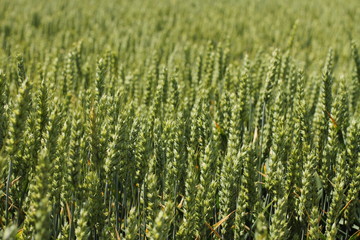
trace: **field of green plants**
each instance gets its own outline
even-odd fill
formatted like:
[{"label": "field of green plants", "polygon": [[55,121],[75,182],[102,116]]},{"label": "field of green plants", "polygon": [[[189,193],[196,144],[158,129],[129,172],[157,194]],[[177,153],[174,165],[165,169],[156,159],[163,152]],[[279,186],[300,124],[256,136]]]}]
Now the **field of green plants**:
[{"label": "field of green plants", "polygon": [[360,4],[358,0],[309,0],[295,1],[273,0],[61,0],[0,0],[0,239],[42,240],[153,239],[225,239],[281,240],[286,239],[360,239]]}]

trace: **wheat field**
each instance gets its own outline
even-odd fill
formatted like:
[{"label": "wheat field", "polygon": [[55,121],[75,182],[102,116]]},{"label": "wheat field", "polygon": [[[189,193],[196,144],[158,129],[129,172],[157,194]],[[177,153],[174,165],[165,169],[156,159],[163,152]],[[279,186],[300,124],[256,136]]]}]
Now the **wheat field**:
[{"label": "wheat field", "polygon": [[0,238],[5,240],[106,239],[160,239],[237,239],[275,240],[360,239],[360,4],[358,0],[312,0],[294,1],[272,0],[101,0],[30,0],[0,0]]}]

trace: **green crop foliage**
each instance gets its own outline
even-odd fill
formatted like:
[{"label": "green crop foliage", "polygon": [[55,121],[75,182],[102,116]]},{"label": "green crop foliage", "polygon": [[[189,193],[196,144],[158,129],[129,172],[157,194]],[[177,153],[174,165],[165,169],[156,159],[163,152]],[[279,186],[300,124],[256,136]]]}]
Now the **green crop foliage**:
[{"label": "green crop foliage", "polygon": [[309,0],[295,1],[273,0],[60,0],[0,0],[0,239],[43,240],[156,239],[277,239],[357,239],[360,235],[360,10],[358,0]]}]

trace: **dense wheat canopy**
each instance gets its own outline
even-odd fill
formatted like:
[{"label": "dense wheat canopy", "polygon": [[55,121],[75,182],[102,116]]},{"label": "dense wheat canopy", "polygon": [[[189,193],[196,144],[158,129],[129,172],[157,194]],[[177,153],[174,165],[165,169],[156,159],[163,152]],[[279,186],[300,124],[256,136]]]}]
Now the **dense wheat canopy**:
[{"label": "dense wheat canopy", "polygon": [[355,239],[360,236],[360,24],[360,5],[358,0],[305,0],[301,1],[263,0],[101,0],[31,0],[0,0],[0,239],[13,239],[225,239]]}]

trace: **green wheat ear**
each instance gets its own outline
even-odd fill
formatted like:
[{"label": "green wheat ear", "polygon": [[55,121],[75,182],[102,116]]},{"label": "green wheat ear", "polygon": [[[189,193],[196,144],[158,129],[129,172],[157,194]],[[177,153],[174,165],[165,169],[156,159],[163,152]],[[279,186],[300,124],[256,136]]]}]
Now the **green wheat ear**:
[{"label": "green wheat ear", "polygon": [[344,188],[346,183],[346,156],[344,151],[341,151],[336,158],[335,169],[335,175],[332,181],[333,182],[332,199],[329,210],[327,215],[326,226],[326,230],[325,232],[327,239],[336,239],[338,228],[338,223],[341,212],[340,210],[344,203],[345,197],[345,192]]},{"label": "green wheat ear", "polygon": [[264,213],[260,213],[257,217],[256,223],[256,227],[254,239],[259,240],[267,240],[269,239],[268,232],[268,228],[266,220]]},{"label": "green wheat ear", "polygon": [[0,69],[0,150],[2,149],[6,135],[8,126],[8,106],[7,100],[8,98],[7,93],[7,89],[6,76],[3,71],[3,70]]},{"label": "green wheat ear", "polygon": [[174,207],[174,203],[170,201],[167,201],[165,206],[164,209],[161,209],[155,219],[154,224],[149,234],[149,238],[152,239],[166,240],[167,239],[171,224],[174,219],[174,210],[173,212]]},{"label": "green wheat ear", "polygon": [[75,235],[77,239],[85,240],[88,239],[90,232],[90,231],[87,225],[88,223],[87,221],[89,217],[89,208],[87,203],[86,202],[80,211],[80,214],[76,229],[75,230]]},{"label": "green wheat ear", "polygon": [[49,175],[50,166],[49,157],[49,153],[47,147],[40,150],[38,157],[39,157],[35,172],[35,177],[31,183],[29,191],[30,192],[29,201],[29,205],[28,214],[24,224],[24,235],[27,237],[32,237],[35,239],[48,239],[51,234],[49,229],[50,223],[49,219],[50,217],[50,210],[51,212],[49,197],[49,186],[50,188]]},{"label": "green wheat ear", "polygon": [[18,54],[16,57],[17,63],[17,69],[18,81],[18,85],[20,85],[25,81],[26,77],[26,73],[24,64],[24,60],[22,55]]}]

